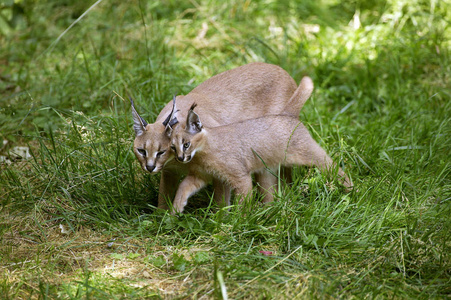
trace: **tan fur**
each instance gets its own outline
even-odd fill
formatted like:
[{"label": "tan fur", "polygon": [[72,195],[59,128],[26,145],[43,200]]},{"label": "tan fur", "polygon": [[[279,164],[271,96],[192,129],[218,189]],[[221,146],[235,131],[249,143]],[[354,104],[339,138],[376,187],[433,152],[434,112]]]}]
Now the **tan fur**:
[{"label": "tan fur", "polygon": [[[203,116],[202,122],[209,127],[219,126],[272,114],[285,114],[298,116],[303,103],[299,98],[306,94],[310,95],[313,90],[305,90],[302,84],[297,88],[295,82],[286,71],[277,66],[263,63],[252,63],[219,74],[202,83],[185,96],[176,96],[178,112],[176,116],[180,124],[184,124],[188,108],[195,102],[199,104],[198,112]],[[142,120],[132,106],[136,136],[134,143],[134,152],[143,169],[152,173],[162,172],[158,203],[158,208],[167,208],[165,199],[173,199],[179,178],[187,171],[187,167],[174,162],[173,154],[170,150],[170,141],[167,129],[162,123],[171,112],[172,106],[171,101],[162,110],[154,123],[142,127]],[[227,204],[230,191],[218,181],[214,180],[215,198],[219,203],[223,198]],[[263,173],[260,181],[267,190],[275,182],[271,175]],[[145,156],[139,153],[138,149],[145,152]],[[181,126],[175,125],[174,130]]]},{"label": "tan fur", "polygon": [[[175,148],[176,157],[183,162],[192,162],[188,165],[189,169],[188,176],[182,181],[175,197],[173,205],[174,209],[173,213],[182,212],[190,196],[199,190],[213,178],[219,178],[232,187],[241,198],[240,203],[252,190],[252,183],[251,174],[262,171],[267,167],[273,169],[280,165],[287,166],[301,165],[310,166],[316,166],[323,171],[328,170],[332,171],[338,168],[338,176],[344,186],[350,188],[352,183],[345,173],[336,165],[322,148],[317,144],[303,124],[299,122],[297,117],[282,115],[271,115],[223,126],[212,128],[203,127],[196,131],[190,130],[188,122],[184,130],[173,133],[172,142]],[[198,115],[191,110],[193,118]]]}]

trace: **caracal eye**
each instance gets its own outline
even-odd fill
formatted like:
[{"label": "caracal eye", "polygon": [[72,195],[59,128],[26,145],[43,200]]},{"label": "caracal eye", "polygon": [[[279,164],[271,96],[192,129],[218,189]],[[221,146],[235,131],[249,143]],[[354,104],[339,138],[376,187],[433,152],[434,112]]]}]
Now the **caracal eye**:
[{"label": "caracal eye", "polygon": [[190,145],[190,142],[185,142],[187,143],[184,143],[183,147],[185,148],[183,149],[188,149]]},{"label": "caracal eye", "polygon": [[158,152],[156,156],[157,156],[158,159],[160,157],[167,151],[165,150],[163,151]]},{"label": "caracal eye", "polygon": [[174,144],[173,143],[170,147],[172,150],[176,151],[176,148]]},{"label": "caracal eye", "polygon": [[146,157],[146,150],[142,149],[143,148],[138,148],[137,150],[139,154],[143,156],[144,157]]}]

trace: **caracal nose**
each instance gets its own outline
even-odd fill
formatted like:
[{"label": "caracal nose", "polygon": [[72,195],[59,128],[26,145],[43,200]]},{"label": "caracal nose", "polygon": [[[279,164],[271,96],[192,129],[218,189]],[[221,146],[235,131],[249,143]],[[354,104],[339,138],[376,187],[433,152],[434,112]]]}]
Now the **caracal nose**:
[{"label": "caracal nose", "polygon": [[155,168],[155,167],[153,164],[152,166],[146,165],[146,169],[150,172],[152,172]]}]

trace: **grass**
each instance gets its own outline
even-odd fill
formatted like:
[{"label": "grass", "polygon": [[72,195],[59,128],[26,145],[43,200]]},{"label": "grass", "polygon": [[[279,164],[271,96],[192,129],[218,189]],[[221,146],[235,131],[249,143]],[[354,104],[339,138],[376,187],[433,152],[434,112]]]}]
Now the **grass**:
[{"label": "grass", "polygon": [[[450,155],[451,143],[450,1],[361,1],[340,3],[336,1],[168,1],[48,2],[13,1],[0,5],[0,136],[9,143],[0,150],[5,157],[14,146],[28,146],[33,157],[0,164],[0,293],[3,299],[30,298],[102,299],[163,298],[389,298],[444,299],[450,297],[451,209]],[[130,150],[134,136],[127,95],[133,96],[140,112],[150,122],[175,93],[184,94],[214,74],[253,61],[263,61],[280,65],[299,82],[303,75],[311,76],[317,88],[299,116],[314,137],[348,172],[358,188],[347,195],[339,186],[324,179],[315,169],[295,168],[293,185],[284,187],[273,205],[263,207],[254,202],[243,208],[233,207],[229,213],[210,208],[211,189],[191,199],[186,213],[177,218],[155,209],[159,177],[143,173]]]}]

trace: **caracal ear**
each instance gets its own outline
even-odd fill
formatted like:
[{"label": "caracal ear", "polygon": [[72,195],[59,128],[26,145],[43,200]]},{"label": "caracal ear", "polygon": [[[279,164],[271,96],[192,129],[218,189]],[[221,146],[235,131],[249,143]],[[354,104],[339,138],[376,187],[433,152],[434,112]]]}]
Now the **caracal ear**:
[{"label": "caracal ear", "polygon": [[186,125],[186,131],[192,134],[194,134],[199,133],[202,129],[203,128],[202,124],[198,115],[192,110],[198,105],[194,103],[191,107],[188,113]]},{"label": "caracal ear", "polygon": [[171,112],[168,116],[163,123],[163,124],[165,127],[165,134],[168,136],[166,137],[170,137],[173,131],[173,126],[178,123],[178,121],[175,115],[177,111],[176,106],[176,97],[174,94],[173,99],[173,107]]},{"label": "caracal ear", "polygon": [[137,112],[134,106],[134,103],[131,97],[130,96],[131,105],[131,109],[133,117],[134,123],[133,127],[135,131],[136,136],[139,136],[143,134],[146,130],[147,123]]},{"label": "caracal ear", "polygon": [[165,131],[166,136],[169,138],[171,137],[173,130],[174,129],[170,126],[166,126]]}]

